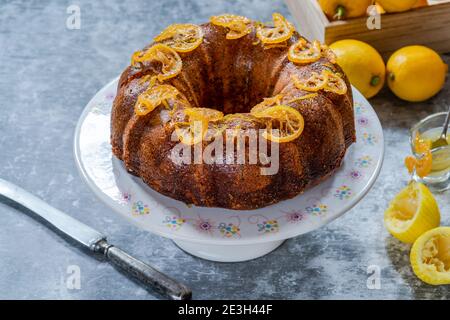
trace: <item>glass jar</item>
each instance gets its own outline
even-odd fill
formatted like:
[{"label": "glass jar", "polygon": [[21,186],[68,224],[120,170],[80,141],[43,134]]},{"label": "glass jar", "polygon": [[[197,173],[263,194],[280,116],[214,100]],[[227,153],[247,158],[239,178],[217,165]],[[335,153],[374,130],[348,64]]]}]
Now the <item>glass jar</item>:
[{"label": "glass jar", "polygon": [[[447,132],[447,140],[449,145],[431,149],[432,159],[432,168],[430,173],[424,177],[419,177],[416,172],[413,173],[413,180],[423,183],[429,187],[431,191],[440,192],[450,189],[450,134]],[[429,139],[432,141],[436,141],[441,135],[446,115],[446,112],[433,114],[425,118],[412,127],[410,131],[410,144],[413,156],[419,159],[423,156],[421,153],[416,152],[414,144],[416,136],[418,133],[422,139]]]}]

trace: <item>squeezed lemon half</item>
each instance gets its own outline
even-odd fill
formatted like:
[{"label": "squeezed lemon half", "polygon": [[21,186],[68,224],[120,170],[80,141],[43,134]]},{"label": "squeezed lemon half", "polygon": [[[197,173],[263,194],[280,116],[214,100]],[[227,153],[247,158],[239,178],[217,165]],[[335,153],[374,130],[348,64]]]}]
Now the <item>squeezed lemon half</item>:
[{"label": "squeezed lemon half", "polygon": [[431,229],[438,227],[440,223],[440,212],[436,201],[429,189],[423,184],[412,181],[409,185],[400,192],[391,202],[384,215],[384,222],[387,229],[394,237],[403,242],[408,243],[412,243],[425,232]]},{"label": "squeezed lemon half", "polygon": [[450,227],[440,227],[428,231],[419,237],[415,242],[411,250],[410,259],[413,270],[417,277],[428,284],[435,285],[450,284]]}]

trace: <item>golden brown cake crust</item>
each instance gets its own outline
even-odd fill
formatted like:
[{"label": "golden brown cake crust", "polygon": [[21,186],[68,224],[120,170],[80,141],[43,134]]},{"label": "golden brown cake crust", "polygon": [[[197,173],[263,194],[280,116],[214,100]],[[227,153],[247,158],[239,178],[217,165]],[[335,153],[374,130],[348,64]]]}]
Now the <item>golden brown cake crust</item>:
[{"label": "golden brown cake crust", "polygon": [[[226,113],[246,113],[265,98],[281,93],[283,97],[281,102],[298,110],[304,118],[305,126],[303,133],[293,141],[279,144],[279,171],[275,175],[261,176],[259,165],[221,164],[203,164],[177,165],[170,158],[171,149],[178,143],[171,141],[172,130],[166,124],[161,107],[144,116],[134,115],[134,107],[138,96],[148,87],[141,80],[145,75],[151,73],[154,66],[148,65],[140,69],[129,67],[122,73],[112,111],[111,126],[111,142],[114,155],[123,160],[127,170],[140,177],[153,189],[169,197],[191,204],[201,206],[248,210],[266,206],[296,196],[330,176],[341,164],[347,148],[355,141],[355,128],[353,110],[353,101],[350,88],[344,95],[321,91],[314,98],[287,103],[293,99],[306,93],[295,87],[291,80],[291,75],[307,76],[313,71],[320,72],[324,67],[343,74],[342,70],[326,58],[307,65],[296,65],[287,59],[287,48],[298,40],[299,35],[295,32],[285,47],[266,49],[258,42],[254,31],[240,39],[230,40],[225,38],[227,29],[208,23],[201,25],[204,35],[203,43],[192,52],[180,53],[183,63],[182,73],[164,82],[177,88],[193,107],[204,107],[215,108]],[[258,123],[246,124],[258,128]],[[344,75],[349,89],[350,84]]]}]

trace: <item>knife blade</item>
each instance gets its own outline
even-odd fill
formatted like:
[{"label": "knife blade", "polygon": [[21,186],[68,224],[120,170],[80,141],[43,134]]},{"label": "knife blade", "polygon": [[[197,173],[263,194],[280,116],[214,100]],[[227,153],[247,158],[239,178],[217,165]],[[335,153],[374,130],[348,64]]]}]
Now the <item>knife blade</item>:
[{"label": "knife blade", "polygon": [[51,206],[40,199],[17,186],[0,178],[0,194],[33,211],[56,228],[68,236],[89,249],[93,250],[96,244],[101,240],[106,239],[106,236],[66,214]]},{"label": "knife blade", "polygon": [[54,227],[83,246],[94,252],[103,254],[112,263],[128,274],[139,280],[145,285],[174,300],[187,300],[191,298],[191,290],[184,285],[180,283],[141,261],[131,256],[122,250],[107,242],[106,236],[63,212],[51,206],[39,198],[19,187],[5,180],[0,178],[0,194],[9,199],[27,208],[49,223]]}]

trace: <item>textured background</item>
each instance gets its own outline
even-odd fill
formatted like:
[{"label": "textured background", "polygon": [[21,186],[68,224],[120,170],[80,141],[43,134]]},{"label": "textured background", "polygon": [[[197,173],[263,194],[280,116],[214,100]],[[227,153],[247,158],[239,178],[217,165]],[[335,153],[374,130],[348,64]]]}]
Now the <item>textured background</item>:
[{"label": "textured background", "polygon": [[[29,190],[50,203],[109,235],[112,242],[192,287],[195,299],[218,298],[274,298],[279,299],[384,298],[450,298],[448,287],[431,287],[414,278],[408,262],[409,246],[401,244],[387,234],[382,223],[383,212],[389,201],[407,182],[408,176],[403,166],[403,158],[408,152],[408,127],[425,116],[445,109],[449,102],[450,84],[432,100],[419,104],[406,104],[385,91],[372,101],[384,127],[387,147],[384,167],[374,187],[362,202],[340,219],[317,231],[288,241],[272,254],[252,262],[229,264],[214,263],[195,258],[181,251],[170,241],[140,230],[129,224],[97,200],[78,175],[72,153],[73,134],[77,120],[87,102],[102,86],[118,75],[128,63],[132,52],[143,46],[166,25],[176,22],[204,22],[213,14],[232,12],[267,21],[274,10],[289,15],[283,1],[238,0],[230,1],[197,0],[133,1],[6,1],[0,1],[0,176]],[[67,299],[155,299],[153,295],[126,278],[106,263],[71,245],[28,216],[0,202],[0,299],[60,298]],[[81,8],[81,30],[66,29],[66,7],[77,3]],[[67,268],[70,264],[81,267],[81,290],[66,289]],[[368,265],[378,265],[381,269],[381,290],[369,290],[366,285]],[[450,225],[450,198],[448,194],[438,196],[444,224]]]}]

